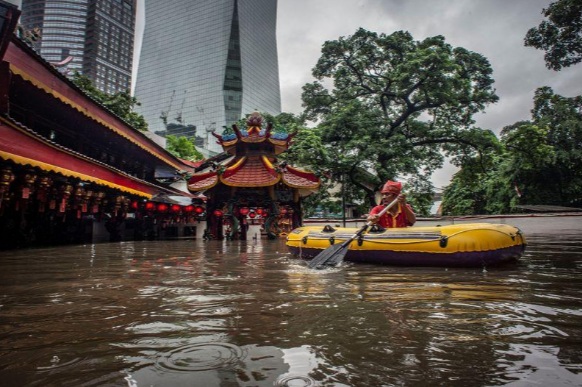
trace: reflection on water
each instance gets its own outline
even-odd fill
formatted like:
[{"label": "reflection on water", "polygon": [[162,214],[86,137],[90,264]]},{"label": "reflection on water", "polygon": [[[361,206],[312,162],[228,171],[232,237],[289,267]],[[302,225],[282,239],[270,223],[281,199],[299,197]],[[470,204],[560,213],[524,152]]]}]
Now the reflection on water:
[{"label": "reflection on water", "polygon": [[536,235],[528,237],[529,247],[520,263],[497,268],[473,269],[413,268],[347,264],[340,268],[315,271],[289,256],[283,241],[223,242],[217,241],[133,242],[0,252],[0,381],[8,386],[313,386],[445,385],[449,386],[534,385],[570,386],[582,384],[582,235]]}]

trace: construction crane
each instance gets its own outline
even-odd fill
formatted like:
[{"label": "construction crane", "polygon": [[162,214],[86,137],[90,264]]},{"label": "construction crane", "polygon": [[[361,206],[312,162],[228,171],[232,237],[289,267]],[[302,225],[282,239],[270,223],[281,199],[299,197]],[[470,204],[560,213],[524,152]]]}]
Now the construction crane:
[{"label": "construction crane", "polygon": [[181,106],[175,119],[177,119],[175,120],[181,124],[183,124],[182,119],[183,121],[182,113],[185,101],[187,90],[185,90],[184,93],[184,97],[182,101]]},{"label": "construction crane", "polygon": [[167,126],[167,123],[168,115],[171,110],[172,105],[175,94],[175,90],[173,90],[170,100],[169,105],[166,111],[162,111],[160,115],[160,117],[164,124],[164,126]]}]

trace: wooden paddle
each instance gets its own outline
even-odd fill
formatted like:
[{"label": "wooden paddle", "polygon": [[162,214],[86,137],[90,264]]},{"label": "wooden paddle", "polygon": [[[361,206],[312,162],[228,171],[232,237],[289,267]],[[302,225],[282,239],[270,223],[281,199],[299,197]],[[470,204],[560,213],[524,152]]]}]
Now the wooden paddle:
[{"label": "wooden paddle", "polygon": [[[350,243],[368,229],[374,222],[369,221],[346,241],[340,244],[335,244],[321,252],[308,263],[308,268],[322,269],[326,266],[337,266],[341,264],[349,248]],[[398,202],[398,198],[396,198],[383,209],[378,215],[380,217]]]}]

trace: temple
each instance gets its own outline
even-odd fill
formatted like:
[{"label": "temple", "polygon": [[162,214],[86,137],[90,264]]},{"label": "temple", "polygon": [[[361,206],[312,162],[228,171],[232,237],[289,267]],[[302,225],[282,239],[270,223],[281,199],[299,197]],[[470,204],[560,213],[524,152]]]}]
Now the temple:
[{"label": "temple", "polygon": [[196,165],[180,160],[85,93],[29,46],[28,42],[14,34],[19,12],[17,8],[0,0],[0,248],[8,248],[52,244],[93,242],[103,240],[120,240],[144,238],[146,233],[162,236],[158,226],[164,223],[197,224],[194,204],[198,199],[185,188],[181,190],[178,184],[185,174],[194,171]]},{"label": "temple", "polygon": [[274,131],[271,124],[263,125],[263,119],[257,111],[249,116],[246,123],[247,129],[241,130],[233,124],[233,134],[214,135],[228,157],[218,163],[206,164],[188,179],[188,189],[193,193],[203,193],[207,198],[208,230],[212,238],[242,239],[253,238],[261,233],[273,238],[294,228],[301,224],[301,199],[319,189],[320,181],[313,173],[296,168],[278,160],[277,156],[287,150],[294,135]]},{"label": "temple", "polygon": [[72,243],[150,239],[207,238],[245,239],[264,235],[273,238],[301,224],[301,199],[319,187],[319,179],[312,174],[279,162],[276,157],[289,147],[292,136],[285,133],[273,133],[271,126],[262,127],[262,116],[251,114],[247,130],[240,131],[236,126],[232,135],[216,135],[225,152],[208,160],[191,162],[177,158],[143,132],[138,130],[85,93],[62,73],[62,63],[48,63],[32,48],[27,40],[14,34],[19,13],[15,6],[0,0],[0,249]]}]

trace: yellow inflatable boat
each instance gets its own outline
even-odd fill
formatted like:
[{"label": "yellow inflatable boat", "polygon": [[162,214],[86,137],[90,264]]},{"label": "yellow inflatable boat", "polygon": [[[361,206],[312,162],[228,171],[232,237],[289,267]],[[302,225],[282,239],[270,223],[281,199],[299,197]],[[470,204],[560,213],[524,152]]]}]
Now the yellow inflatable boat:
[{"label": "yellow inflatable boat", "polygon": [[[372,228],[353,240],[345,257],[346,261],[373,263],[392,265],[419,266],[470,267],[495,265],[518,260],[523,253],[526,245],[525,237],[518,228],[504,224],[474,223],[427,227],[416,227],[376,230]],[[346,241],[355,235],[359,230],[358,228],[335,228],[328,226],[308,226],[295,229],[287,237],[286,243],[292,254],[305,259],[311,259],[330,246]]]}]

